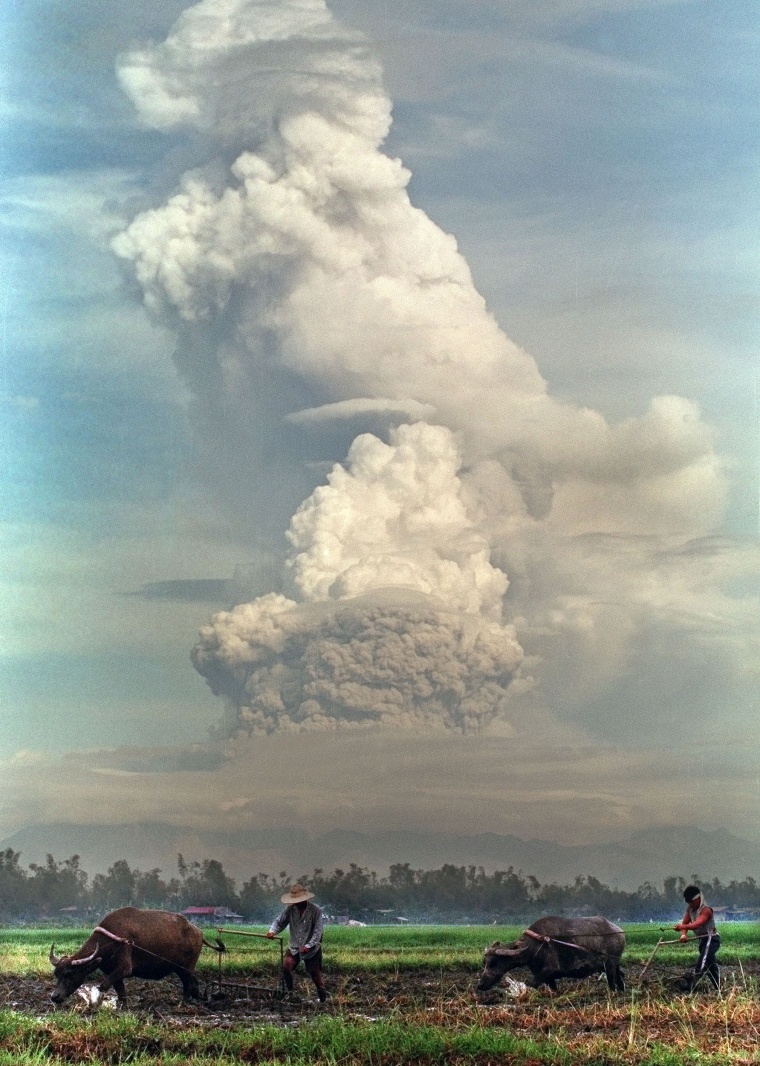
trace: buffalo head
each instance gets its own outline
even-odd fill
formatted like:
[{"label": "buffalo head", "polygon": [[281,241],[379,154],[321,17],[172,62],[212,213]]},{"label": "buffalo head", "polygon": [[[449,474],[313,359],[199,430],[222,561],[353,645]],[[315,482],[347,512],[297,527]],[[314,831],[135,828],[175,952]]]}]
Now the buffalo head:
[{"label": "buffalo head", "polygon": [[72,956],[59,957],[55,953],[55,946],[51,945],[49,960],[53,968],[56,985],[51,995],[52,1002],[58,1005],[62,1004],[69,996],[85,982],[87,978],[98,966],[101,960],[98,956],[98,950],[97,945],[92,954],[79,958]]},{"label": "buffalo head", "polygon": [[484,968],[476,986],[478,991],[486,991],[494,987],[503,976],[510,970],[526,965],[530,954],[529,948],[521,945],[519,941],[509,945],[502,945],[500,941],[496,941],[486,948],[484,954]]}]

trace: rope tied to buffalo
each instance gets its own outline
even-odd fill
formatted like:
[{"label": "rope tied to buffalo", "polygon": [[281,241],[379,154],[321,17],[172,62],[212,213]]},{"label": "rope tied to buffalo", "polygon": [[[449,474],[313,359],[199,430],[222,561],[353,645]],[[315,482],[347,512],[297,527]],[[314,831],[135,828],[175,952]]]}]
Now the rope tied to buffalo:
[{"label": "rope tied to buffalo", "polygon": [[[94,928],[94,933],[100,933],[117,943],[126,945],[135,949],[156,959],[177,970],[181,970],[194,977],[199,977],[195,971],[183,966],[164,957],[142,946],[127,938],[120,937],[101,926]],[[218,947],[211,944],[203,938],[203,944],[218,952],[220,957],[225,948],[221,941],[217,941]]]},{"label": "rope tied to buffalo", "polygon": [[[544,944],[548,944],[553,943],[598,956],[601,958],[611,958],[616,959],[620,956],[604,952],[578,944],[565,941],[551,936],[539,934],[530,929],[525,929],[524,934]],[[593,935],[606,936],[619,935],[616,933],[601,933]]]}]

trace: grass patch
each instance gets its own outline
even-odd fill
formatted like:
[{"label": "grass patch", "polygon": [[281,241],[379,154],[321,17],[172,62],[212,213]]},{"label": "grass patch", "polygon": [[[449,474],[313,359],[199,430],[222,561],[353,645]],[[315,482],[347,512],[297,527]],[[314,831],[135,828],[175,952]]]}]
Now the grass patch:
[{"label": "grass patch", "polygon": [[[672,1023],[690,1009],[682,1003],[672,1015],[651,1003],[642,1005],[637,1028],[628,1029],[629,1014],[623,1006],[603,1013],[598,1009],[587,1016],[587,1033],[567,1026],[553,1007],[538,1016],[535,1035],[512,1030],[502,1013],[484,1020],[449,1012],[448,1018],[369,1021],[323,1018],[290,1029],[267,1024],[251,1030],[166,1029],[130,1016],[41,1020],[12,1029],[3,1018],[4,1035],[0,1049],[0,1066],[67,1062],[115,1064],[128,1063],[144,1066],[173,1063],[266,1064],[365,1066],[438,1066],[486,1066],[491,1063],[503,1066],[584,1066],[621,1063],[630,1066],[683,1066],[694,1063],[706,1066],[758,1062],[754,1041],[733,1036],[710,1047],[703,1034],[704,1025],[684,1029]],[[654,1023],[655,1035],[646,1034],[644,1023]],[[671,1035],[661,1037],[667,1027]]]}]

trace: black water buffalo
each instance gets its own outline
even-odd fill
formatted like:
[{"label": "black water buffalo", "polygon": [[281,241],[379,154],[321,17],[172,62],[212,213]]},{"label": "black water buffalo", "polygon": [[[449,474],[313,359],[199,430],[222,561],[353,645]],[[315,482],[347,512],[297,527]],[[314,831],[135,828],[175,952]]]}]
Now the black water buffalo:
[{"label": "black water buffalo", "polygon": [[530,969],[533,979],[528,983],[537,988],[545,984],[554,991],[559,978],[581,978],[604,972],[609,988],[616,991],[624,991],[625,987],[620,961],[625,945],[625,935],[622,929],[603,917],[568,918],[548,916],[535,921],[513,944],[503,945],[498,941],[490,945],[484,952],[485,966],[477,984],[478,991],[485,991],[497,984],[507,971],[523,967]]},{"label": "black water buffalo", "polygon": [[50,997],[54,1003],[61,1004],[98,969],[106,976],[100,985],[101,992],[114,987],[120,1003],[126,1004],[124,979],[131,976],[158,980],[174,972],[182,982],[184,999],[200,998],[198,978],[194,972],[203,944],[220,951],[225,950],[220,941],[214,945],[205,940],[200,929],[192,924],[183,915],[157,910],[143,910],[127,906],[109,913],[75,954],[64,957],[55,956],[55,945],[51,946],[49,957],[57,983]]}]

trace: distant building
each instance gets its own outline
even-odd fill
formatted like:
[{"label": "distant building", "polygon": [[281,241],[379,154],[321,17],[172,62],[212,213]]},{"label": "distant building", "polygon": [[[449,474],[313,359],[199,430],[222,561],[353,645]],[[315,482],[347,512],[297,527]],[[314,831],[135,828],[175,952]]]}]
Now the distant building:
[{"label": "distant building", "polygon": [[381,922],[387,922],[391,920],[391,916],[393,916],[393,921],[402,924],[409,923],[409,919],[405,917],[397,915],[395,909],[387,908],[382,909],[378,908],[376,913],[381,916]]},{"label": "distant building", "polygon": [[189,906],[182,912],[184,916],[198,924],[218,925],[223,924],[242,924],[243,916],[232,911],[228,908],[223,906]]},{"label": "distant building", "polygon": [[757,921],[760,917],[760,910],[756,907],[736,907],[730,906],[717,906],[712,908],[717,919],[727,921]]}]

